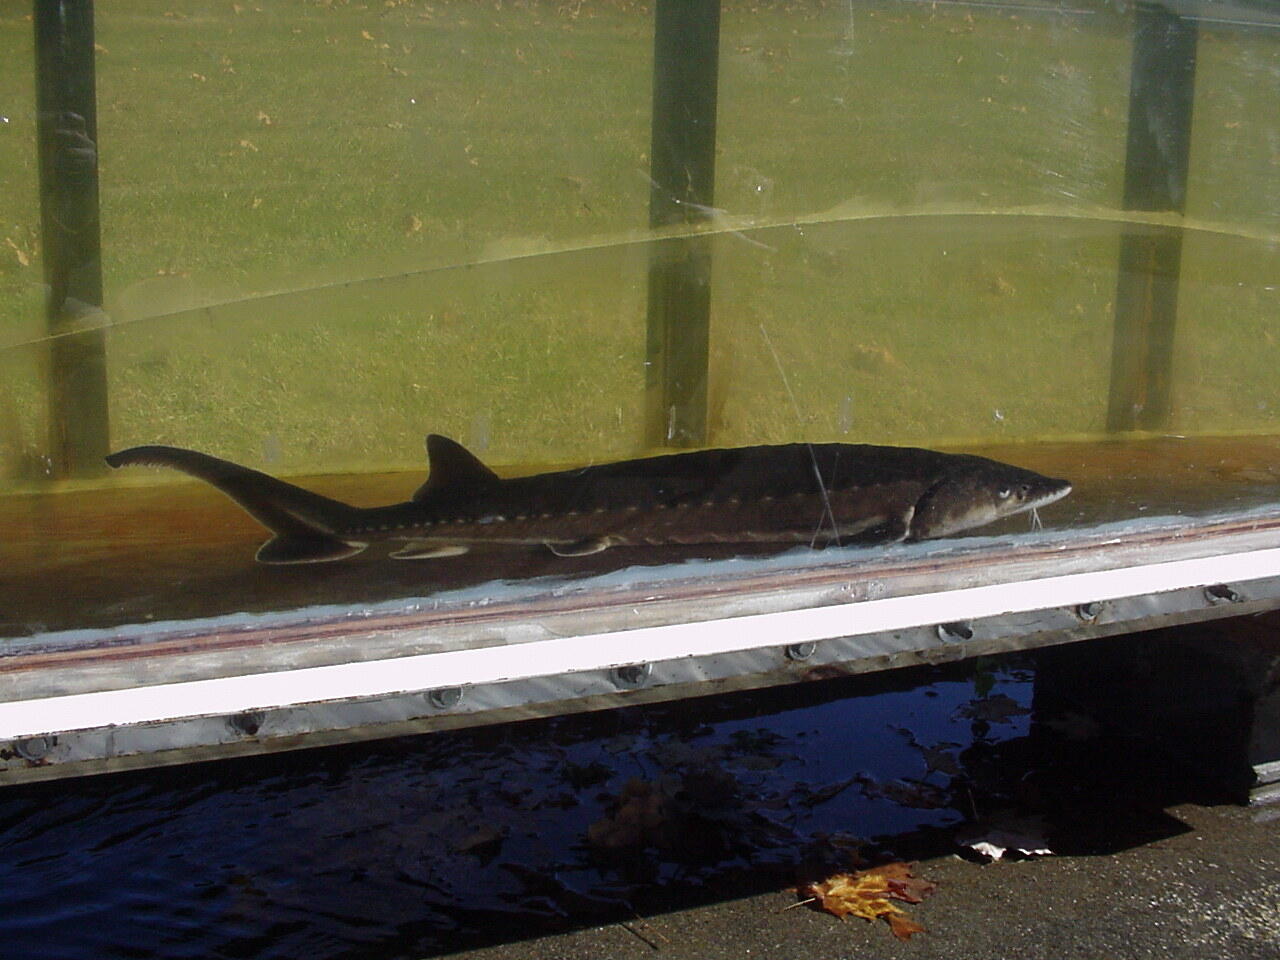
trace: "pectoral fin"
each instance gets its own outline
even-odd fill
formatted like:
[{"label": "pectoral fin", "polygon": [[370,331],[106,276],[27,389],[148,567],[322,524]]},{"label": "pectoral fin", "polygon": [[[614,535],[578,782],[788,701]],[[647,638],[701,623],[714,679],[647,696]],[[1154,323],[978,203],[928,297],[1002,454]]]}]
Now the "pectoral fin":
[{"label": "pectoral fin", "polygon": [[421,541],[410,541],[405,546],[389,555],[391,558],[402,560],[414,560],[440,558],[461,555],[469,552],[469,547],[464,544],[442,544],[437,541],[425,540]]},{"label": "pectoral fin", "polygon": [[317,535],[291,535],[276,536],[262,545],[256,555],[257,561],[264,564],[299,564],[339,560],[359,553],[365,548],[365,544],[353,544],[334,538]]},{"label": "pectoral fin", "polygon": [[914,512],[914,506],[908,506],[904,512],[896,516],[880,516],[869,518],[861,523],[843,526],[840,531],[841,541],[848,544],[888,544],[901,542],[906,539],[909,533],[911,518]]},{"label": "pectoral fin", "polygon": [[914,505],[910,505],[900,515],[889,518],[876,528],[877,542],[882,543],[898,543],[904,541],[909,535],[911,521],[915,511]]},{"label": "pectoral fin", "polygon": [[568,543],[559,543],[547,542],[547,546],[557,557],[579,557],[591,555],[607,549],[614,542],[608,537],[594,537]]}]

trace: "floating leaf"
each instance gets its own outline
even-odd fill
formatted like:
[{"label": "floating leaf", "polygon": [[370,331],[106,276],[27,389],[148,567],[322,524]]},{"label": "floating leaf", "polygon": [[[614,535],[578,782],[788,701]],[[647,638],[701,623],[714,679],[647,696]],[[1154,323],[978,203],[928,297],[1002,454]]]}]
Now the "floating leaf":
[{"label": "floating leaf", "polygon": [[953,742],[941,742],[931,746],[924,745],[917,741],[911,731],[905,728],[897,728],[897,732],[906,738],[911,747],[918,751],[924,759],[928,774],[939,772],[952,777],[962,776],[962,769],[956,757],[951,751],[959,749],[961,744]]},{"label": "floating leaf", "polygon": [[484,859],[489,858],[496,854],[506,836],[502,830],[491,825],[486,825],[455,842],[451,847],[455,852],[475,855]]},{"label": "floating leaf", "polygon": [[973,700],[956,710],[957,716],[990,723],[1008,722],[1011,717],[1029,714],[1030,710],[1024,707],[1012,698],[1004,694],[997,695]]},{"label": "floating leaf", "polygon": [[883,799],[911,809],[940,809],[951,805],[951,799],[945,791],[935,785],[918,780],[900,780],[880,782],[866,775],[860,774],[855,779],[861,784],[863,795],[869,799]]}]

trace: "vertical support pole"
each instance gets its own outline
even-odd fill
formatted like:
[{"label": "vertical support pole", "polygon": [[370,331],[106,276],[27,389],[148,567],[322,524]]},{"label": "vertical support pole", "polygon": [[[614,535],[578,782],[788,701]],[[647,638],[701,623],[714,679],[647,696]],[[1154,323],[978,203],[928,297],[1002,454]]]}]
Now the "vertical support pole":
[{"label": "vertical support pole", "polygon": [[[1183,212],[1185,208],[1198,26],[1157,5],[1139,2],[1135,17],[1123,207],[1130,210]],[[1177,228],[1154,228],[1126,233],[1121,237],[1108,418],[1109,431],[1166,428],[1172,411],[1172,367],[1183,232]]]},{"label": "vertical support pole", "polygon": [[102,284],[98,195],[96,105],[92,0],[33,0],[36,93],[43,264],[47,292],[49,455],[55,477],[85,475],[100,471],[109,442],[104,332],[101,328]]},{"label": "vertical support pole", "polygon": [[[656,228],[705,220],[713,203],[715,154],[720,0],[656,0],[651,167],[650,226]],[[652,245],[649,275],[646,398],[646,442],[651,445],[696,446],[706,442],[711,260],[711,237],[695,236],[658,240]]]}]

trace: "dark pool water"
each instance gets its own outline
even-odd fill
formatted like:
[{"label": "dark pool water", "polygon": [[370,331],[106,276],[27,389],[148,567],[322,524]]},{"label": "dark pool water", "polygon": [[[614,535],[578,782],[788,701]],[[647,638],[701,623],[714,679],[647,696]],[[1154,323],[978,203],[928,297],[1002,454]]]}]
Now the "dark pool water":
[{"label": "dark pool water", "polygon": [[[257,958],[418,957],[585,924],[612,921],[714,898],[788,886],[806,860],[834,857],[855,836],[884,854],[912,855],[925,837],[932,852],[947,849],[954,826],[1010,804],[1028,779],[1033,675],[1027,662],[982,662],[915,671],[380,743],[0,790],[0,954],[8,959]],[[656,823],[638,833],[623,809],[629,803],[657,810]]]}]

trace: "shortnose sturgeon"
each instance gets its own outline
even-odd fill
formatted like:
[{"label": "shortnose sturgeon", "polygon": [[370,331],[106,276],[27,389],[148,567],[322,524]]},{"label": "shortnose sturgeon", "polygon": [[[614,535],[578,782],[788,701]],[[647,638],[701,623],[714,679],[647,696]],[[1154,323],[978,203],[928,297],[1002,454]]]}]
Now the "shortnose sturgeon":
[{"label": "shortnose sturgeon", "polygon": [[236,502],[275,535],[257,551],[257,560],[270,565],[338,560],[360,552],[373,541],[409,541],[391,557],[413,559],[457,555],[478,544],[545,545],[559,556],[583,556],[617,545],[789,543],[888,543],[944,537],[1056,501],[1071,492],[1071,483],[982,457],[903,447],[842,444],[797,444],[704,450],[588,466],[504,480],[458,443],[434,434],[426,439],[430,476],[407,503],[364,509],[325,497],[249,468],[192,450],[156,445],[133,447],[107,456],[110,467],[144,464],[173,468],[210,483]]}]

